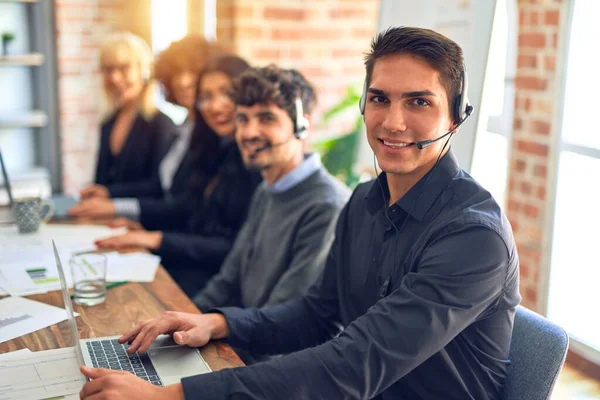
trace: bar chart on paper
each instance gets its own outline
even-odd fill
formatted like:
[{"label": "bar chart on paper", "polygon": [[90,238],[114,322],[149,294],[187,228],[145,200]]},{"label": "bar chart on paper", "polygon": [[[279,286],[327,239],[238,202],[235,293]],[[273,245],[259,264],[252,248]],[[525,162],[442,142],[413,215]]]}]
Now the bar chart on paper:
[{"label": "bar chart on paper", "polygon": [[43,267],[35,268],[26,269],[27,273],[34,284],[38,285],[53,284],[51,283],[59,284],[59,278],[56,276],[49,277],[47,269]]},{"label": "bar chart on paper", "polygon": [[0,314],[0,329],[6,327],[10,325],[15,324],[28,319],[33,317],[32,316],[28,314],[14,315],[4,315]]}]

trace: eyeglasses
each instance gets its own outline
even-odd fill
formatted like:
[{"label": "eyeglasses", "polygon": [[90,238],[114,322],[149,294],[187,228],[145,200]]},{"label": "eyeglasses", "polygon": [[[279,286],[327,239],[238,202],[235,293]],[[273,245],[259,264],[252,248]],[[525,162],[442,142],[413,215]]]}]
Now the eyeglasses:
[{"label": "eyeglasses", "polygon": [[205,108],[211,106],[216,102],[221,101],[232,102],[231,95],[227,92],[219,92],[215,94],[211,93],[204,93],[199,96],[197,104],[197,108]]},{"label": "eyeglasses", "polygon": [[113,73],[113,72],[117,72],[123,75],[127,74],[132,67],[132,63],[122,63],[124,64],[102,65],[100,68],[100,72],[101,70],[102,74],[109,75]]}]

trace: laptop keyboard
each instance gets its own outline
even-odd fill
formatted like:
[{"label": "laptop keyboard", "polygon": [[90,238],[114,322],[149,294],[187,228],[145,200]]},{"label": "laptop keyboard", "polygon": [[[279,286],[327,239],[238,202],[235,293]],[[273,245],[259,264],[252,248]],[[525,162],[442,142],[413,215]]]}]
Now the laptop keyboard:
[{"label": "laptop keyboard", "polygon": [[86,342],[87,349],[92,361],[93,367],[127,371],[157,386],[162,386],[162,383],[147,354],[142,355],[137,353],[129,355],[126,351],[129,346],[127,343],[121,344],[116,340],[106,340],[90,341]]}]

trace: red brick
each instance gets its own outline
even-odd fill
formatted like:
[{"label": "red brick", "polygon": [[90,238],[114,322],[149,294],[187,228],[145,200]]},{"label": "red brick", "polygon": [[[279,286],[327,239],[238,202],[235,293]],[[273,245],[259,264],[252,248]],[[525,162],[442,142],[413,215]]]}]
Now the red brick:
[{"label": "red brick", "polygon": [[520,172],[524,172],[526,168],[527,163],[523,160],[516,160],[515,165],[515,167],[516,171]]},{"label": "red brick", "polygon": [[531,193],[532,189],[532,185],[528,182],[522,182],[521,185],[521,193],[528,195]]},{"label": "red brick", "polygon": [[545,201],[546,199],[546,188],[542,186],[541,186],[537,188],[536,193],[536,197],[540,200]]},{"label": "red brick", "polygon": [[526,89],[542,91],[546,89],[547,85],[547,80],[543,78],[532,76],[517,76],[515,81],[517,89]]},{"label": "red brick", "polygon": [[548,71],[555,71],[556,67],[556,57],[553,55],[548,55],[544,57],[545,63],[545,69]]},{"label": "red brick", "polygon": [[535,68],[537,65],[537,57],[534,55],[519,54],[521,55],[518,55],[517,66],[520,68]]},{"label": "red brick", "polygon": [[523,33],[518,35],[518,43],[519,47],[535,48],[538,49],[546,47],[546,38],[545,34],[541,33]]},{"label": "red brick", "polygon": [[243,18],[248,19],[253,17],[254,15],[254,7],[250,6],[244,6],[236,5],[233,10],[233,18],[236,19]]},{"label": "red brick", "polygon": [[531,218],[536,219],[539,217],[539,211],[538,207],[535,206],[530,204],[526,204],[523,208],[523,210],[527,216]]},{"label": "red brick", "polygon": [[545,121],[533,120],[530,124],[532,132],[538,134],[542,135],[547,136],[550,134],[551,129],[551,125],[550,123]]},{"label": "red brick", "polygon": [[516,141],[517,143],[517,149],[521,152],[528,154],[542,156],[548,156],[548,146],[544,144],[536,143],[520,139]]},{"label": "red brick", "polygon": [[254,59],[260,62],[260,61],[267,60],[271,61],[272,60],[276,60],[280,58],[281,53],[280,49],[276,48],[255,48],[252,53],[253,55],[253,59]]},{"label": "red brick", "polygon": [[328,41],[337,39],[341,37],[342,30],[321,28],[308,30],[303,28],[274,28],[272,31],[272,38],[278,40],[319,40]]},{"label": "red brick", "polygon": [[263,17],[268,20],[283,20],[300,21],[306,19],[306,11],[301,9],[288,8],[278,7],[266,7],[263,13]]},{"label": "red brick", "polygon": [[547,174],[547,167],[544,165],[536,165],[534,168],[534,175],[537,177],[546,178]]},{"label": "red brick", "polygon": [[544,23],[547,25],[558,26],[560,18],[560,15],[558,10],[547,10],[545,13]]},{"label": "red brick", "polygon": [[341,8],[333,9],[329,10],[329,16],[331,19],[352,18],[359,18],[364,17],[365,13],[363,9],[356,7],[358,8]]},{"label": "red brick", "polygon": [[509,199],[508,202],[508,208],[510,211],[514,211],[516,212],[520,211],[521,207],[521,205],[518,201],[511,199]]},{"label": "red brick", "polygon": [[532,11],[530,14],[530,24],[533,26],[538,26],[540,23],[540,14],[536,11]]},{"label": "red brick", "polygon": [[527,97],[524,102],[524,107],[525,111],[530,111],[532,107],[532,102],[531,98]]},{"label": "red brick", "polygon": [[520,277],[525,278],[525,279],[529,277],[530,269],[528,264],[522,261],[520,261],[519,264],[520,273]]},{"label": "red brick", "polygon": [[516,118],[513,123],[513,129],[517,130],[522,129],[523,125],[523,121],[519,118]]},{"label": "red brick", "polygon": [[534,305],[537,304],[537,292],[533,289],[529,287],[528,286],[525,290],[524,295],[524,299],[530,303]]},{"label": "red brick", "polygon": [[[358,39],[365,39],[369,40],[373,37],[375,33],[372,29],[362,28],[356,28],[352,30],[352,37]],[[367,47],[368,43],[365,43],[365,47]]]},{"label": "red brick", "polygon": [[362,56],[362,52],[357,50],[340,48],[338,48],[332,50],[332,57],[337,59],[338,58],[353,58]]},{"label": "red brick", "polygon": [[236,38],[245,40],[250,39],[260,39],[266,36],[265,33],[261,27],[247,26],[236,28],[235,32]]}]

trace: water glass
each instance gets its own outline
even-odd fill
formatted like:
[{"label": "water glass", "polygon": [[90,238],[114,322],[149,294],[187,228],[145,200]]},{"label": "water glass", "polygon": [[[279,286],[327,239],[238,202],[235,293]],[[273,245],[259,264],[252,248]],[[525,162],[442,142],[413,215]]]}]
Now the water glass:
[{"label": "water glass", "polygon": [[73,282],[74,291],[73,300],[78,304],[87,306],[91,306],[103,303],[106,298],[106,283],[107,261],[105,255],[92,253],[73,255],[70,259],[70,266]]}]

